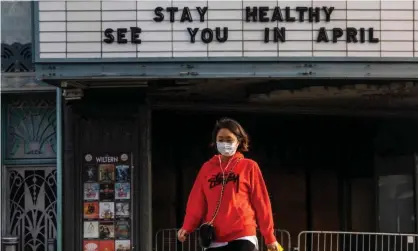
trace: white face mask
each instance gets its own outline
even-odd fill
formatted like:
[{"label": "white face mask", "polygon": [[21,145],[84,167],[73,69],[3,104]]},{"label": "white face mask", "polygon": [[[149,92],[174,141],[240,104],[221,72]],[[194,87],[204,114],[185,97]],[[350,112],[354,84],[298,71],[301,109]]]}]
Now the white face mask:
[{"label": "white face mask", "polygon": [[217,148],[218,152],[224,156],[225,156],[229,157],[234,155],[236,152],[238,145],[238,143],[236,142],[232,143],[222,142],[217,142]]}]

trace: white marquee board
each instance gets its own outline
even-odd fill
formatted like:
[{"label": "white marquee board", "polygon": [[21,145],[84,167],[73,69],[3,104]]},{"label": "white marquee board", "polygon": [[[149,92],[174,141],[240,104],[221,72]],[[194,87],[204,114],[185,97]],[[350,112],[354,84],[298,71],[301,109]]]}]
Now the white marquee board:
[{"label": "white marquee board", "polygon": [[[39,1],[37,13],[39,37],[38,48],[40,60],[47,59],[135,58],[234,57],[268,57],[272,58],[283,57],[404,57],[409,58],[418,57],[418,0],[389,0],[305,1],[292,0],[284,1],[254,1],[233,0],[219,1],[209,0],[181,1],[173,0],[159,1],[149,0],[127,1]],[[357,43],[346,41],[347,32],[354,30],[346,28],[355,28]],[[157,7],[161,7],[164,19],[158,22],[154,20]],[[113,41],[104,42],[106,29],[113,29]],[[134,27],[140,44],[131,42],[131,27]],[[280,32],[279,42],[274,41],[274,27],[278,27]],[[251,14],[257,6],[257,21],[250,14],[247,21],[247,6]],[[317,41],[321,29],[327,34],[328,42],[321,35],[321,42]],[[116,42],[118,29],[124,36],[121,43]],[[199,28],[192,44],[189,29],[193,31]],[[222,41],[225,28],[229,28],[227,41]],[[266,28],[269,28],[269,42],[265,42]],[[174,12],[174,21],[170,22],[170,13],[167,8]],[[319,8],[319,22],[316,21],[315,8]],[[218,37],[221,41],[217,41],[216,26],[220,29]],[[202,31],[204,30],[206,42],[202,41]],[[209,29],[213,31],[213,39],[211,42]],[[332,42],[334,33],[338,37],[336,42]],[[185,7],[189,8],[192,20],[190,18]],[[374,30],[370,38],[370,28]],[[202,15],[205,21],[199,20]],[[329,21],[325,20],[329,13]],[[177,13],[173,7],[178,7]]]}]

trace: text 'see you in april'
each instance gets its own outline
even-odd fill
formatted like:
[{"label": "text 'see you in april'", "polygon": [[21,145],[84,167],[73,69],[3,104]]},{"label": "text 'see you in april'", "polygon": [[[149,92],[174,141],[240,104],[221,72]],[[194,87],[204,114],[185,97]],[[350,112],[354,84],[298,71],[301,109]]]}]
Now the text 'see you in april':
[{"label": "text 'see you in april'", "polygon": [[[309,23],[324,21],[328,23],[332,21],[332,14],[336,8],[330,6],[316,7],[306,7],[300,6],[295,8],[296,14],[292,13],[290,7],[281,8],[277,7],[271,10],[267,7],[259,6],[261,7],[245,7],[245,14],[243,18],[246,23],[255,22],[266,23],[263,33],[264,33],[263,39],[265,43],[274,42],[286,43],[286,27],[280,27],[280,23],[311,22]],[[374,36],[374,28],[369,28],[345,27],[345,32],[341,27],[336,27],[328,30],[324,27],[320,27],[318,31],[315,39],[317,43],[330,43],[328,42],[337,43],[345,34],[345,43],[378,43],[379,39]],[[158,23],[167,20],[172,23],[178,21],[182,23],[187,22],[192,23],[196,21],[201,22],[206,22],[208,7],[195,7],[199,16],[199,20],[194,20],[189,7],[185,7],[180,10],[178,7],[168,7],[166,8],[158,7],[154,9],[155,16],[153,20]],[[115,29],[107,28],[104,32],[104,42],[110,44],[116,42],[119,44],[125,44],[129,42],[133,44],[141,44],[140,34],[143,32],[141,27],[123,27]],[[216,27],[212,28],[203,28],[200,33],[200,41],[207,44],[215,40],[220,43],[224,43],[228,41],[228,35],[229,31],[228,27]],[[196,43],[196,37],[200,28],[187,27],[189,38],[191,43]],[[278,22],[279,25],[268,26],[268,23]],[[131,33],[130,38],[127,37],[128,29]]]}]

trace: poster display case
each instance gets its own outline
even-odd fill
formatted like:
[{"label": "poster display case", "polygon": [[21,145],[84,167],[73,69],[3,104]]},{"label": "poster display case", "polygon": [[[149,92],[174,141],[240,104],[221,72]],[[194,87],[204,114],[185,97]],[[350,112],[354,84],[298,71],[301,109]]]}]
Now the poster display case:
[{"label": "poster display case", "polygon": [[83,231],[82,235],[83,239],[83,251],[126,251],[131,250],[132,240],[132,202],[131,198],[132,184],[131,180],[132,172],[132,153],[99,154],[87,153],[83,155],[82,177],[83,175]]}]

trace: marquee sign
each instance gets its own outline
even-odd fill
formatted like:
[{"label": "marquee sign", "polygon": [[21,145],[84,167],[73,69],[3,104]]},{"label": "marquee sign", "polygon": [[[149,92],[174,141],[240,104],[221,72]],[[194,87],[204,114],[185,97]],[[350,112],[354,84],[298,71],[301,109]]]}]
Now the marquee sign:
[{"label": "marquee sign", "polygon": [[161,1],[140,0],[130,1],[40,1],[37,10],[39,37],[39,60],[55,58],[80,58],[177,58],[192,57],[197,58],[220,57],[265,57],[269,58],[290,57],[418,57],[418,0],[402,1],[371,0],[323,1],[247,1],[241,0],[219,1],[208,0],[184,1]]}]

